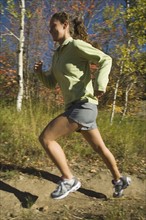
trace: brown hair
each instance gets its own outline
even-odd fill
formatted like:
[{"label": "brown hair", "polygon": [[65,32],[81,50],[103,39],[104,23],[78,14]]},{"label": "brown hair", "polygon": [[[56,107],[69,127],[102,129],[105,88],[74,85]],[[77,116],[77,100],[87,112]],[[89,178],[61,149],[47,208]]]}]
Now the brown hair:
[{"label": "brown hair", "polygon": [[71,29],[69,29],[71,36],[75,39],[79,39],[83,40],[87,42],[89,42],[88,38],[88,34],[87,33],[86,28],[82,19],[80,19],[77,17],[76,17],[72,19],[72,17],[68,14],[65,12],[58,12],[60,13],[55,13],[52,17],[51,19],[55,19],[60,21],[62,24],[67,21],[69,24],[69,28]]}]

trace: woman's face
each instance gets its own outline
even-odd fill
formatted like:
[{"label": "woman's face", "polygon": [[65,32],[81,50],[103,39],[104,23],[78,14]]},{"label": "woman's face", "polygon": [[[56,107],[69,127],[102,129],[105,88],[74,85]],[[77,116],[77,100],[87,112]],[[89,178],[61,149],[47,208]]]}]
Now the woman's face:
[{"label": "woman's face", "polygon": [[50,32],[54,41],[61,43],[64,41],[66,30],[66,25],[61,23],[60,21],[55,19],[51,19],[50,24]]}]

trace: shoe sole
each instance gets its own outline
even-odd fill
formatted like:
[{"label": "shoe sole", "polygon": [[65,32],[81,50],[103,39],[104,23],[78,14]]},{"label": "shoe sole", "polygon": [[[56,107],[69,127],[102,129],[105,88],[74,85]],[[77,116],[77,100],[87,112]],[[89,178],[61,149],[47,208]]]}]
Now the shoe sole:
[{"label": "shoe sole", "polygon": [[66,197],[66,195],[67,197],[70,192],[74,192],[78,190],[81,186],[81,182],[78,181],[78,183],[68,191],[64,194],[58,197],[51,197],[54,199],[62,199]]}]

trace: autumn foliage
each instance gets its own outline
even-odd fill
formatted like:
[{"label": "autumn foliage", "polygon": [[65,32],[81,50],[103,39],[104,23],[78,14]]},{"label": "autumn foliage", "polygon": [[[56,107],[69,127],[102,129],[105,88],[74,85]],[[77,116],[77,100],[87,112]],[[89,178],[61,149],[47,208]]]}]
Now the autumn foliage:
[{"label": "autumn foliage", "polygon": [[[25,28],[24,65],[24,99],[33,99],[52,100],[63,105],[63,100],[60,89],[58,86],[53,90],[45,88],[33,72],[34,63],[39,60],[43,60],[45,72],[50,67],[54,48],[55,48],[52,38],[49,32],[49,20],[53,13],[64,10],[71,14],[73,16],[79,16],[84,20],[90,40],[94,46],[108,54],[113,58],[113,64],[107,91],[102,100],[103,104],[107,104],[111,106],[113,102],[117,81],[119,81],[118,89],[116,99],[116,103],[117,107],[123,108],[125,100],[125,95],[127,90],[129,91],[128,96],[128,102],[146,97],[144,96],[145,62],[145,47],[143,46],[145,43],[143,36],[145,28],[145,21],[144,10],[145,4],[142,0],[136,1],[130,5],[130,8],[126,8],[125,1],[122,2],[110,0],[106,1],[98,0],[78,0],[47,1],[39,0],[25,1],[26,6],[25,23]],[[3,22],[6,18],[8,22],[3,24],[9,29],[7,29],[2,26],[2,53],[0,59],[1,64],[0,77],[0,82],[1,90],[0,97],[4,100],[16,100],[18,89],[18,83],[19,79],[17,76],[18,62],[16,58],[18,55],[18,42],[14,35],[19,36],[20,9],[19,4],[14,3],[18,1],[10,0],[8,1],[2,1],[3,8]],[[94,81],[94,72],[99,68],[95,64],[91,63],[91,76]]]},{"label": "autumn foliage", "polygon": [[1,65],[0,74],[0,85],[1,89],[0,96],[1,99],[10,100],[12,100],[16,98],[17,91],[18,87],[18,81],[16,68],[13,67],[10,61],[6,55],[1,54],[0,59],[0,67]]}]

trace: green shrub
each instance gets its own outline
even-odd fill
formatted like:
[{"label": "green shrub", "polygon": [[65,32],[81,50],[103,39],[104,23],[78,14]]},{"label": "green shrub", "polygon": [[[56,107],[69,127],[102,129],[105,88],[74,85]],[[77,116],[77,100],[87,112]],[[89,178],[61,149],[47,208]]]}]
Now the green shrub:
[{"label": "green shrub", "polygon": [[[59,114],[63,111],[62,107],[53,105],[51,103],[37,102],[39,103],[34,102],[32,103],[24,103],[23,108],[21,112],[17,112],[15,106],[11,106],[7,107],[1,106],[0,109],[0,138],[1,142],[0,146],[1,152],[1,157],[2,161],[12,163],[24,165],[30,165],[42,163],[43,164],[47,157],[38,140],[38,137],[43,128],[47,125],[48,122]],[[135,167],[131,165],[134,164],[139,166],[139,161],[143,161],[145,153],[145,147],[144,149],[145,141],[145,121],[137,117],[130,116],[126,118],[120,122],[120,116],[116,116],[114,120],[114,124],[110,126],[110,116],[109,112],[103,111],[99,111],[99,115],[97,119],[97,123],[100,131],[105,142],[107,146],[115,156],[120,165],[121,169],[129,169],[129,167]],[[59,142],[65,151],[66,154],[69,159],[74,157],[87,158],[87,157],[96,159],[97,156],[83,138],[80,133],[75,132],[68,137],[64,137],[59,140]],[[46,161],[48,162],[47,158]]]}]

